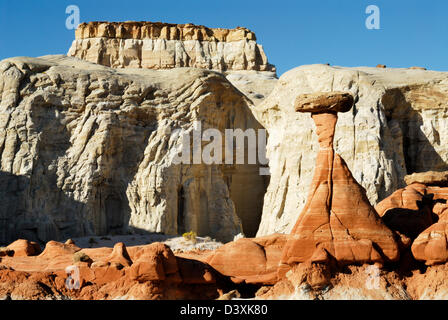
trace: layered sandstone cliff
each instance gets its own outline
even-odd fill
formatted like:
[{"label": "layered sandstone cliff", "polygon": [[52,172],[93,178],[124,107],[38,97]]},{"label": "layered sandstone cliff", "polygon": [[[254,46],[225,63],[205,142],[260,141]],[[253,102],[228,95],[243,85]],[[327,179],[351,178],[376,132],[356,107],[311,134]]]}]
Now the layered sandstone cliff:
[{"label": "layered sandstone cliff", "polygon": [[290,232],[304,206],[315,169],[314,165],[318,150],[318,143],[315,133],[315,127],[309,114],[297,114],[294,110],[294,100],[300,94],[316,92],[347,91],[355,97],[355,104],[351,111],[340,115],[336,128],[334,146],[335,150],[346,162],[355,179],[366,189],[369,201],[374,205],[398,189],[405,186],[404,176],[413,172],[448,170],[448,73],[406,69],[355,68],[332,67],[325,65],[306,65],[289,71],[281,76],[272,92],[267,98],[252,109],[256,117],[267,130],[269,135],[267,150],[271,175],[268,189],[264,199],[263,215],[258,235],[265,235],[277,232]]},{"label": "layered sandstone cliff", "polygon": [[275,71],[275,67],[269,64],[262,46],[257,44],[255,34],[248,29],[239,27],[235,29],[215,29],[189,24],[180,25],[176,24],[145,22],[91,22],[81,24],[76,31],[76,37],[68,54],[88,61],[116,68],[136,68],[163,69],[181,67],[194,67],[221,71],[238,70]]},{"label": "layered sandstone cliff", "polygon": [[227,128],[259,128],[248,107],[249,101],[219,73],[191,68],[168,70],[117,70],[64,56],[49,56],[38,58],[12,58],[0,62],[0,203],[0,243],[7,243],[19,238],[42,241],[63,239],[81,235],[132,232],[162,232],[168,234],[176,234],[192,230],[199,234],[226,240],[243,231],[254,234],[258,225],[265,186],[257,165],[179,164],[173,161],[175,155],[186,144],[192,143],[173,133],[177,129],[191,133],[195,121],[199,121],[204,129],[213,128],[223,132]]}]

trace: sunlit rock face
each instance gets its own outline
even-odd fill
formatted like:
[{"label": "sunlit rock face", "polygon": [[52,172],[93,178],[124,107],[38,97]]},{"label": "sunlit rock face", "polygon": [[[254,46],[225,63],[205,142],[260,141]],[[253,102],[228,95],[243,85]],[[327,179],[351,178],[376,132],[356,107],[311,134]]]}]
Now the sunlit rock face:
[{"label": "sunlit rock face", "polygon": [[200,123],[203,129],[213,128],[224,134],[226,128],[255,129],[261,128],[249,109],[249,100],[228,81],[223,74],[203,69],[183,68],[165,70],[125,69],[118,70],[66,56],[48,56],[39,58],[11,58],[0,62],[0,201],[0,243],[7,243],[20,238],[43,241],[63,239],[92,234],[108,234],[128,232],[161,232],[167,234],[176,234],[191,231],[225,241],[242,232],[255,234],[260,220],[263,198],[266,186],[257,164],[233,164],[179,163],[172,160],[186,142],[182,136],[174,134],[178,128],[184,132],[192,132],[195,123]]},{"label": "sunlit rock face", "polygon": [[144,22],[91,22],[87,24],[81,24],[76,31],[76,37],[67,55],[80,58],[92,62],[115,68],[132,68],[165,69],[180,67],[191,67],[223,71],[238,70],[275,71],[275,67],[269,63],[261,45],[257,44],[255,34],[248,29],[239,27],[235,29],[215,29],[189,24],[175,24]]}]

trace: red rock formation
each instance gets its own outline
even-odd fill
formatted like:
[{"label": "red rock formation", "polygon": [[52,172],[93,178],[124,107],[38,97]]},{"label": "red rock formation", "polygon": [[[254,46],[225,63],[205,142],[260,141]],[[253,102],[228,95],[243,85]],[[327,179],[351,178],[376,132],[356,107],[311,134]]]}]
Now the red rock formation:
[{"label": "red rock formation", "polygon": [[336,112],[343,112],[349,110],[353,104],[353,97],[343,93],[319,93],[319,94],[299,96],[296,101],[296,111],[307,112],[313,112],[312,117],[315,123],[320,146],[320,150],[317,156],[314,176],[310,190],[308,200],[291,233],[291,237],[286,244],[282,255],[280,273],[294,263],[309,262],[327,262],[331,256],[341,264],[379,262],[398,259],[399,251],[392,232],[384,225],[365,195],[365,191],[355,180],[343,159],[333,151],[333,140],[337,116]]},{"label": "red rock formation", "polygon": [[275,234],[274,235],[252,239],[248,238],[243,238],[233,242],[228,243],[215,251],[205,261],[217,271],[223,275],[229,276],[233,282],[237,283],[264,284],[274,284],[277,280],[277,269],[281,257],[281,253],[287,239],[287,235]]},{"label": "red rock formation", "polygon": [[397,190],[390,196],[379,203],[375,208],[386,225],[391,229],[409,238],[414,239],[422,232],[438,220],[438,214],[441,214],[446,208],[444,195],[448,190],[442,190],[447,188],[431,187],[418,183],[414,183],[404,188]]},{"label": "red rock formation", "polygon": [[[108,248],[98,248],[82,249],[71,244],[65,244],[51,241],[47,244],[43,253],[38,256],[5,256],[0,258],[0,297],[8,295],[15,299],[59,299],[63,297],[73,299],[114,299],[118,298],[137,299],[210,299],[218,298],[223,289],[219,286],[232,282],[223,278],[217,283],[218,274],[209,266],[197,260],[182,259],[175,256],[167,245],[160,243],[126,248],[122,243],[115,244],[114,249]],[[91,264],[84,262],[73,262],[73,255],[81,251],[95,261]],[[69,278],[73,280],[67,284]]]},{"label": "red rock formation", "polygon": [[31,242],[27,240],[21,239],[19,239],[10,244],[7,248],[10,250],[14,251],[13,255],[16,257],[23,256],[34,256],[40,254],[41,252],[40,245],[35,242]]},{"label": "red rock formation", "polygon": [[132,261],[126,249],[126,246],[121,242],[115,244],[113,250],[111,254],[106,260],[110,263],[116,263],[126,267],[128,267],[132,265]]},{"label": "red rock formation", "polygon": [[440,264],[448,262],[448,212],[445,212],[440,218],[438,222],[432,225],[421,233],[414,241],[411,248],[413,256],[418,260],[423,261],[428,265]]},{"label": "red rock formation", "polygon": [[178,271],[177,261],[174,255],[167,245],[156,243],[140,248],[142,249],[135,253],[134,262],[129,270],[129,275],[131,278],[140,282],[159,280],[165,280],[170,275],[176,274]]},{"label": "red rock formation", "polygon": [[379,203],[378,203],[375,209],[382,218],[389,210],[398,208],[412,210],[419,210],[423,203],[424,199],[433,201],[432,206],[433,213],[440,215],[447,207],[445,204],[448,197],[448,172],[436,172],[431,171],[427,172],[414,173],[406,176],[404,179],[408,187],[397,190],[391,195]]},{"label": "red rock formation", "polygon": [[81,250],[82,249],[73,244],[64,244],[59,242],[53,241],[49,241],[46,245],[44,250],[39,256],[39,257],[44,258],[51,259],[59,256],[73,254]]}]

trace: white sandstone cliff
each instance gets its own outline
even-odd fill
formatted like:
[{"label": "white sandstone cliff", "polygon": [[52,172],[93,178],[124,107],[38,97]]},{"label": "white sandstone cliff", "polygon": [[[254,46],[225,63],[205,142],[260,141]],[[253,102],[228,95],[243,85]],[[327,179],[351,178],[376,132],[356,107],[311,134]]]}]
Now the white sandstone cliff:
[{"label": "white sandstone cliff", "polygon": [[193,67],[220,71],[235,70],[275,71],[275,67],[268,63],[263,47],[256,42],[255,34],[246,28],[226,29],[215,29],[189,24],[184,25],[147,22],[91,22],[87,24],[81,24],[76,31],[76,37],[67,55],[77,57],[92,62],[115,68],[133,68],[164,69],[182,67]]},{"label": "white sandstone cliff", "polygon": [[86,235],[131,232],[161,232],[167,234],[176,234],[192,230],[225,241],[242,232],[242,226],[258,227],[265,185],[256,165],[237,165],[173,164],[174,153],[182,147],[183,139],[171,134],[176,128],[191,132],[194,121],[201,121],[203,128],[215,128],[224,132],[225,128],[260,128],[248,107],[248,100],[219,73],[202,69],[184,68],[166,70],[124,69],[117,70],[65,56],[47,56],[39,58],[13,58],[0,61],[0,224],[0,242],[4,243],[19,238],[44,241]]}]

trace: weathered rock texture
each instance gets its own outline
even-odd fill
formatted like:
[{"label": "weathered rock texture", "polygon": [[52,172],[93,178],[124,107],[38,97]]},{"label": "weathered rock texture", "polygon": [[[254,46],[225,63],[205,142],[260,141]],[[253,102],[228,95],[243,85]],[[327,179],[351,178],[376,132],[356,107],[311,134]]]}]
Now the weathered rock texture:
[{"label": "weathered rock texture", "polygon": [[271,175],[268,189],[264,199],[263,215],[258,235],[265,235],[277,232],[290,232],[304,206],[312,179],[318,148],[318,142],[315,133],[315,127],[309,115],[295,113],[294,108],[295,98],[301,94],[313,92],[348,91],[355,97],[355,105],[351,111],[340,115],[336,130],[334,145],[335,150],[346,162],[356,181],[366,189],[370,204],[375,205],[396,190],[405,186],[404,176],[412,173],[432,170],[439,171],[448,169],[448,73],[405,69],[353,68],[332,67],[325,65],[309,65],[296,68],[282,75],[275,88],[267,98],[256,106],[252,108],[256,117],[267,130],[269,135],[267,150]]},{"label": "weathered rock texture", "polygon": [[265,190],[263,178],[259,174],[258,165],[174,164],[173,157],[185,144],[190,146],[194,139],[185,142],[181,135],[173,134],[177,128],[192,133],[194,120],[201,122],[203,129],[214,128],[223,132],[228,128],[259,128],[248,107],[249,101],[225,79],[222,74],[206,70],[187,68],[168,70],[113,69],[64,56],[49,56],[40,58],[12,58],[0,62],[0,221],[0,243],[7,243],[19,238],[37,241],[65,239],[81,235],[147,231],[176,234],[192,230],[222,240],[229,240],[242,231],[241,220],[248,233],[255,233],[260,219],[263,194]]},{"label": "weathered rock texture", "polygon": [[333,141],[337,119],[337,112],[347,112],[353,105],[353,98],[350,94],[342,92],[331,92],[299,95],[295,104],[296,111],[312,113],[312,117],[315,123],[320,149],[317,156],[314,175],[307,202],[294,227],[283,251],[281,262],[285,267],[298,263],[308,262],[327,263],[333,257],[338,263],[345,264],[381,262],[385,260],[397,260],[399,256],[398,248],[391,231],[384,225],[365,195],[365,191],[356,181],[342,158],[334,152]]},{"label": "weathered rock texture", "polygon": [[82,23],[75,32],[76,37],[68,54],[88,61],[116,68],[138,68],[161,69],[180,67],[194,67],[221,71],[230,70],[244,70],[275,71],[275,67],[269,64],[261,45],[256,43],[255,34],[248,29],[239,27],[235,29],[215,29],[189,24],[182,25],[161,23],[143,22],[122,22],[118,23],[100,22]]},{"label": "weathered rock texture", "polygon": [[31,256],[38,255],[41,251],[40,246],[35,242],[31,242],[27,240],[23,239],[19,239],[10,244],[7,248],[12,251],[13,251],[13,255],[14,257],[27,256]]},{"label": "weathered rock texture", "polygon": [[425,261],[426,265],[443,264],[448,262],[448,214],[444,213],[437,222],[425,230],[416,238],[411,247],[413,255],[417,260]]},{"label": "weathered rock texture", "polygon": [[405,177],[404,179],[407,185],[410,185],[416,183],[427,185],[446,186],[448,186],[448,171],[438,172],[434,171],[430,171],[428,172],[424,172],[414,173]]},{"label": "weathered rock texture", "polygon": [[225,245],[211,253],[204,261],[221,274],[230,277],[232,281],[236,283],[259,284],[269,284],[274,285],[277,281],[277,270],[285,243],[288,239],[288,235],[277,234],[269,236],[249,239],[243,238]]},{"label": "weathered rock texture", "polygon": [[448,187],[429,186],[417,183],[414,183],[402,189],[397,190],[393,194],[382,201],[375,207],[376,210],[388,227],[413,240],[418,236],[426,229],[439,220],[439,218],[448,207],[446,203],[448,198]]},{"label": "weathered rock texture", "polygon": [[[43,253],[38,256],[3,257],[0,261],[0,297],[16,300],[29,299],[38,300],[75,299],[88,300],[119,299],[213,299],[219,297],[219,292],[225,290],[226,279],[215,272],[212,268],[197,260],[192,259],[188,260],[176,257],[167,245],[160,243],[154,243],[143,246],[136,246],[127,248],[121,243],[116,244],[114,248],[105,248],[85,249],[52,241],[47,244]],[[73,256],[79,253],[88,256],[94,263],[80,262],[73,262]]]},{"label": "weathered rock texture", "polygon": [[[446,185],[445,172],[424,172],[405,177],[407,182],[414,182],[406,187],[396,191],[390,196],[382,201],[376,206],[376,210],[389,228],[413,240],[411,250],[412,257],[419,261],[423,261],[428,265],[440,264],[448,262],[448,203],[448,187],[439,187]],[[413,181],[425,181],[427,185]]]}]

